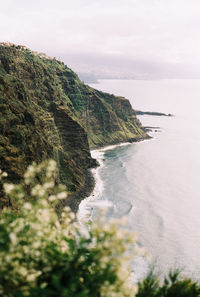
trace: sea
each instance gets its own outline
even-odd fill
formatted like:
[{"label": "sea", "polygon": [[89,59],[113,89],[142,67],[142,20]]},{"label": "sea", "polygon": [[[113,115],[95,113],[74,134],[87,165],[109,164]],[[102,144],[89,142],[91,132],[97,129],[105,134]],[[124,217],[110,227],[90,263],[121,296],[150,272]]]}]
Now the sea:
[{"label": "sea", "polygon": [[153,266],[156,273],[163,276],[171,269],[180,269],[182,274],[200,280],[200,80],[183,80],[100,80],[98,84],[91,84],[92,87],[99,90],[126,97],[131,103],[133,108],[144,111],[153,111],[173,114],[173,117],[143,115],[138,117],[144,126],[156,127],[150,134],[153,138],[141,142],[108,147],[97,151],[92,151],[92,155],[99,160],[101,166],[93,172],[96,179],[96,186],[92,195],[84,200],[80,206],[80,211],[84,217],[90,216],[93,220],[97,215],[99,208],[105,205],[108,209],[108,218],[125,216],[127,220],[127,228],[138,234],[138,244],[146,249],[151,256],[136,258],[134,270],[138,279],[144,277]]}]

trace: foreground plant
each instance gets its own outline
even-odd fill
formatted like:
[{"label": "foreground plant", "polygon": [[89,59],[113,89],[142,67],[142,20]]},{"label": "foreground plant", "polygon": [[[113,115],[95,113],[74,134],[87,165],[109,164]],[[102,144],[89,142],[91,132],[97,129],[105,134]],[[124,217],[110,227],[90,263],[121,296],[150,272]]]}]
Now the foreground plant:
[{"label": "foreground plant", "polygon": [[23,182],[19,185],[3,184],[11,208],[4,209],[1,214],[0,225],[0,296],[19,297],[25,296],[88,297],[101,297],[135,296],[136,287],[130,284],[130,269],[128,251],[134,256],[134,245],[135,238],[126,232],[122,232],[114,222],[107,223],[103,220],[99,223],[92,223],[82,232],[83,228],[77,221],[68,207],[64,207],[61,214],[55,211],[59,201],[66,198],[67,194],[65,187],[56,184],[57,175],[56,163],[52,160],[38,165],[34,164],[30,166],[25,174]]},{"label": "foreground plant", "polygon": [[149,274],[143,281],[138,284],[138,291],[136,295],[136,297],[187,297],[199,297],[200,295],[200,287],[198,283],[188,278],[181,278],[180,273],[178,270],[177,271],[169,272],[169,274],[164,280],[161,285],[158,277],[156,276],[151,272]]},{"label": "foreground plant", "polygon": [[[134,286],[130,280],[130,259],[137,255],[138,251],[135,246],[136,236],[120,229],[116,221],[107,222],[102,216],[97,222],[93,222],[84,227],[78,222],[75,216],[67,206],[60,213],[59,202],[67,197],[66,187],[58,184],[56,164],[53,160],[38,165],[34,164],[30,166],[24,176],[24,181],[18,185],[4,183],[4,188],[10,207],[2,210],[0,221],[0,296],[7,297],[23,297],[27,296],[36,297],[152,297],[200,297],[200,285],[190,279],[181,279],[176,272],[170,274],[161,285],[159,279],[151,273],[142,281]],[[0,179],[6,177],[5,173],[0,172]]]}]

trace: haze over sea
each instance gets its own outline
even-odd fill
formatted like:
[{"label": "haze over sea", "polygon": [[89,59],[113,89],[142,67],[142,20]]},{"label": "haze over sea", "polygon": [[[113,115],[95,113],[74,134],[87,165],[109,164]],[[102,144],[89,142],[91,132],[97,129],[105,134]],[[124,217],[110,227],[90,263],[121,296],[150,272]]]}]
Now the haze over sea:
[{"label": "haze over sea", "polygon": [[[114,205],[110,208],[109,215],[119,217],[125,214],[128,218],[128,224],[130,228],[138,233],[140,243],[148,250],[156,264],[156,269],[166,272],[169,268],[178,267],[183,269],[184,274],[199,278],[200,272],[200,143],[200,134],[199,130],[200,124],[200,80],[100,80],[99,84],[91,84],[94,88],[128,98],[135,109],[146,111],[155,111],[174,114],[174,117],[139,116],[144,126],[153,126],[160,127],[159,132],[154,132],[152,140],[120,146],[112,150],[107,150],[101,156],[104,160],[104,164],[99,171],[99,175],[103,183],[103,189],[95,199],[99,200],[110,200]],[[144,264],[142,269],[146,269]]]}]

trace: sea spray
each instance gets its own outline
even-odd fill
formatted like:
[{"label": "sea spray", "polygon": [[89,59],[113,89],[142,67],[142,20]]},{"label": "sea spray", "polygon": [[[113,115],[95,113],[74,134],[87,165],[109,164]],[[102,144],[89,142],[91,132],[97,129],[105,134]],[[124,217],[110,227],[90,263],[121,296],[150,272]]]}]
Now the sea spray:
[{"label": "sea spray", "polygon": [[100,177],[99,173],[100,169],[104,164],[103,159],[104,155],[104,151],[94,150],[92,151],[91,152],[91,156],[97,160],[100,166],[99,166],[96,168],[91,169],[91,171],[94,177],[95,181],[95,186],[93,191],[90,196],[81,201],[80,205],[79,206],[78,214],[77,215],[80,222],[84,224],[84,222],[88,222],[91,218],[92,210],[92,202],[100,197],[101,194],[103,190],[103,182]]}]

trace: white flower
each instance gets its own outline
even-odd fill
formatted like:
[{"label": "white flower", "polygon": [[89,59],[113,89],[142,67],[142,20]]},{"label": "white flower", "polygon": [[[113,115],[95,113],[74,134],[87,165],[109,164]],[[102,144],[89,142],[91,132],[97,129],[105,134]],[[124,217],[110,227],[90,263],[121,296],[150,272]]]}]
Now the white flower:
[{"label": "white flower", "polygon": [[79,259],[80,262],[84,262],[85,260],[84,256],[82,254],[81,257]]},{"label": "white flower", "polygon": [[36,186],[32,188],[31,193],[32,196],[38,195],[38,193],[41,189],[41,186],[40,185],[36,185]]},{"label": "white flower", "polygon": [[33,247],[36,248],[40,247],[41,243],[38,241],[37,241],[33,243]]},{"label": "white flower", "polygon": [[33,282],[35,280],[36,276],[35,274],[29,274],[27,277],[27,281],[29,282]]},{"label": "white flower", "polygon": [[41,189],[38,193],[38,196],[43,197],[45,193],[45,191],[42,187]]},{"label": "white flower", "polygon": [[30,183],[32,178],[33,178],[35,173],[35,169],[33,165],[30,165],[24,175],[26,185],[27,184],[29,184]]},{"label": "white flower", "polygon": [[45,288],[47,285],[47,283],[43,283],[39,286],[42,288]]},{"label": "white flower", "polygon": [[74,220],[75,219],[75,215],[72,211],[69,216],[71,220]]},{"label": "white flower", "polygon": [[46,189],[54,187],[54,182],[46,182],[46,184],[45,182],[43,186],[45,190]]},{"label": "white flower", "polygon": [[48,164],[51,169],[53,168],[54,170],[56,167],[56,161],[52,159],[48,162],[50,163]]},{"label": "white flower", "polygon": [[47,208],[48,204],[48,203],[45,199],[41,199],[40,202],[40,203],[43,208]]},{"label": "white flower", "polygon": [[47,177],[51,177],[53,172],[55,171],[56,167],[56,162],[54,160],[50,160],[48,164],[47,171]]},{"label": "white flower", "polygon": [[63,208],[63,212],[70,212],[71,211],[70,207],[66,206]]},{"label": "white flower", "polygon": [[35,281],[36,278],[40,275],[42,274],[40,273],[42,272],[38,271],[37,272],[29,274],[28,276],[27,274],[27,281],[31,282]]},{"label": "white flower", "polygon": [[58,198],[54,195],[50,195],[48,198],[49,201],[52,202],[56,200]]},{"label": "white flower", "polygon": [[14,185],[13,184],[9,184],[5,183],[4,185],[4,189],[7,194],[8,194],[14,189]]},{"label": "white flower", "polygon": [[33,173],[35,170],[34,166],[30,165],[31,166],[28,166],[27,172],[29,173]]},{"label": "white flower", "polygon": [[38,231],[37,234],[40,238],[41,237],[43,236],[43,232],[42,231]]},{"label": "white flower", "polygon": [[27,202],[28,203],[25,203],[23,207],[24,207],[24,209],[30,210],[32,208],[31,204]]},{"label": "white flower", "polygon": [[67,197],[67,193],[66,192],[62,192],[58,194],[57,193],[57,198],[60,199],[65,199]]},{"label": "white flower", "polygon": [[41,252],[37,250],[35,253],[35,255],[36,257],[40,257],[41,256]]},{"label": "white flower", "polygon": [[16,245],[17,243],[17,238],[15,234],[15,232],[14,234],[13,232],[9,234],[10,239],[13,244]]},{"label": "white flower", "polygon": [[26,268],[24,267],[19,267],[18,272],[23,276],[27,276],[28,272]]},{"label": "white flower", "polygon": [[1,176],[2,177],[7,177],[9,175],[5,172],[3,172]]}]

